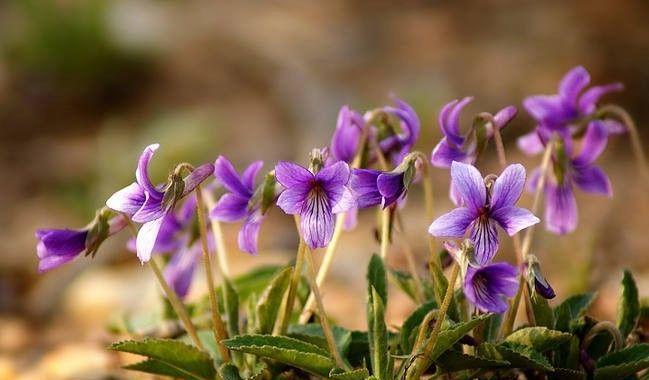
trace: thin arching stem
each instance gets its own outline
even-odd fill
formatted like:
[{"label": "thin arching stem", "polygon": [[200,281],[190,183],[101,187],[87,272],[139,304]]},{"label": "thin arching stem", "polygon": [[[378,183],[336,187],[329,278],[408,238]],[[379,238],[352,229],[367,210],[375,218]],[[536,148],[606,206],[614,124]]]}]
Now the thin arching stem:
[{"label": "thin arching stem", "polygon": [[[220,222],[216,220],[211,220],[210,223],[211,230],[217,247],[216,252],[218,266],[221,273],[224,277],[229,278],[230,272],[227,248],[225,244],[224,236],[221,227]],[[208,191],[203,191],[205,203],[209,210],[212,210],[216,204],[213,195]]]},{"label": "thin arching stem", "polygon": [[[159,284],[166,296],[174,311],[177,315],[182,323],[185,330],[195,346],[204,351],[205,349],[197,334],[196,329],[184,305],[175,292],[166,281],[162,272],[154,257],[149,260],[148,265],[152,270]],[[132,235],[136,238],[138,231],[128,216],[124,215]]]},{"label": "thin arching stem", "polygon": [[275,331],[276,335],[280,335],[286,333],[288,326],[294,307],[297,290],[302,275],[302,271],[306,247],[301,236],[300,229],[299,216],[294,217],[297,231],[299,238],[299,243],[296,256],[296,259],[292,275],[287,292],[284,308],[280,315],[276,326],[278,326]]}]

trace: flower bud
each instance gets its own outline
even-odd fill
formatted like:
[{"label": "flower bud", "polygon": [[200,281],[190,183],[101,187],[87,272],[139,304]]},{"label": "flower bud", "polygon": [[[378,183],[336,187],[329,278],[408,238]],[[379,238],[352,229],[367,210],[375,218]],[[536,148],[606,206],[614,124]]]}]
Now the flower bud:
[{"label": "flower bud", "polygon": [[541,270],[540,265],[537,259],[534,255],[529,255],[525,270],[525,275],[528,282],[528,285],[533,294],[537,294],[541,295],[544,299],[553,299],[556,295],[552,287],[547,281],[543,275]]}]

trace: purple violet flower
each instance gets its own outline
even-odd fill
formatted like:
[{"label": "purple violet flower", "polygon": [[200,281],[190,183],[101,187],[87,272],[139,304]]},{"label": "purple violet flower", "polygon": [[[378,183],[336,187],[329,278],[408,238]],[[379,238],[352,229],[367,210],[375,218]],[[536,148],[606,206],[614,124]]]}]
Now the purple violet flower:
[{"label": "purple violet flower", "polygon": [[395,115],[400,121],[400,128],[401,130],[382,139],[378,143],[382,153],[396,166],[402,162],[404,157],[408,154],[418,138],[420,131],[420,122],[416,113],[412,107],[404,101],[396,98],[394,100],[395,105],[384,107],[383,111],[389,114]]},{"label": "purple violet flower", "polygon": [[[107,220],[107,226],[108,230],[105,235],[101,232],[93,228],[96,223],[103,223],[99,220],[94,221],[90,226],[80,230],[62,229],[40,229],[36,231],[36,236],[38,240],[37,249],[37,254],[39,261],[38,271],[42,273],[58,267],[73,260],[83,252],[90,254],[94,253],[102,242],[108,237],[113,235],[122,230],[126,225],[126,221],[124,217],[120,215]],[[95,237],[94,232],[98,232]]]},{"label": "purple violet flower", "polygon": [[202,254],[202,247],[200,241],[196,241],[189,247],[185,245],[174,254],[166,266],[163,273],[166,281],[175,292],[180,299],[184,299],[189,291],[195,270]]},{"label": "purple violet flower", "polygon": [[[566,140],[576,129],[572,124],[592,116],[597,111],[597,104],[602,97],[610,92],[621,91],[624,86],[620,83],[613,83],[591,87],[586,89],[590,82],[590,76],[587,70],[581,66],[577,66],[569,71],[561,80],[558,87],[558,93],[553,95],[536,95],[526,98],[523,103],[527,111],[537,121],[537,126],[534,131],[519,138],[516,145],[526,154],[533,155],[541,152],[552,133],[556,132]],[[604,119],[603,123],[608,134],[617,134],[626,132],[626,126],[613,119]]]},{"label": "purple violet flower", "polygon": [[519,164],[509,165],[497,178],[489,192],[479,171],[471,165],[453,162],[451,166],[451,172],[452,184],[456,189],[459,200],[459,207],[441,216],[434,221],[429,228],[429,233],[437,237],[463,238],[468,232],[474,245],[476,261],[481,265],[488,263],[494,256],[498,248],[499,242],[497,226],[499,226],[512,236],[519,231],[539,222],[539,219],[526,209],[517,207],[516,203],[520,197],[525,183],[525,168]]},{"label": "purple violet flower", "polygon": [[466,298],[481,311],[486,312],[502,313],[506,311],[508,307],[506,300],[507,297],[512,297],[517,293],[518,283],[518,271],[516,267],[504,262],[500,262],[486,265],[479,267],[468,266],[464,280],[463,288]]},{"label": "purple violet flower", "polygon": [[275,172],[277,180],[284,188],[277,201],[277,205],[287,214],[300,215],[301,219],[300,226],[303,239],[311,249],[327,246],[331,239],[334,227],[334,220],[333,215],[348,211],[355,206],[355,201],[350,190],[347,186],[350,178],[350,170],[347,164],[341,161],[325,167],[317,173],[313,173],[307,169],[294,163],[282,161],[275,166]]},{"label": "purple violet flower", "polygon": [[383,209],[405,199],[407,188],[405,181],[405,172],[401,171],[384,172],[372,169],[352,169],[352,174],[350,180],[350,187],[355,197],[358,208],[367,208],[376,206],[380,204]]},{"label": "purple violet flower", "polygon": [[[463,136],[460,131],[459,124],[459,119],[461,111],[468,103],[472,101],[473,97],[466,97],[460,100],[454,100],[446,104],[441,110],[437,121],[444,136],[431,153],[431,164],[436,167],[441,168],[449,168],[454,161],[470,164],[474,164],[477,158],[476,139],[469,136]],[[497,112],[494,116],[494,122],[499,130],[509,123],[517,113],[517,109],[512,106],[508,106]],[[490,122],[487,126],[487,140],[494,136],[493,127]]]},{"label": "purple violet flower", "polygon": [[216,180],[229,191],[221,197],[214,208],[210,213],[210,217],[217,220],[227,222],[235,222],[243,219],[244,223],[238,235],[238,244],[240,249],[245,252],[256,255],[258,251],[257,246],[259,229],[263,218],[259,205],[255,206],[251,206],[251,200],[255,192],[254,181],[259,171],[263,165],[263,161],[256,161],[247,167],[241,175],[238,174],[230,161],[223,156],[219,156],[216,161],[214,167],[214,173]]},{"label": "purple violet flower", "polygon": [[165,216],[172,212],[176,202],[191,192],[202,182],[213,173],[213,164],[205,164],[198,167],[189,175],[182,180],[181,191],[176,192],[180,185],[175,183],[175,179],[165,187],[153,185],[149,179],[148,170],[149,163],[155,152],[159,148],[159,144],[153,144],[146,147],[139,159],[136,174],[136,182],[115,193],[107,200],[106,205],[112,209],[129,215],[134,222],[143,223],[136,239],[137,256],[143,263],[149,260],[154,249],[165,221]]},{"label": "purple violet flower", "polygon": [[[562,154],[553,156],[554,165],[552,174],[548,176],[545,186],[545,218],[546,228],[550,231],[557,234],[564,234],[572,232],[576,228],[578,220],[577,205],[573,190],[574,184],[585,192],[612,197],[612,189],[609,177],[593,162],[599,157],[606,147],[608,136],[607,128],[602,121],[596,120],[589,123],[586,133],[582,141],[580,153],[573,157],[571,144],[564,145]],[[528,189],[534,192],[540,176],[540,167],[533,171]]]},{"label": "purple violet flower", "polygon": [[351,164],[358,152],[361,136],[365,125],[365,121],[361,114],[351,109],[347,106],[343,106],[339,112],[336,128],[332,137],[329,149],[329,155],[328,159],[333,163],[341,161]]}]

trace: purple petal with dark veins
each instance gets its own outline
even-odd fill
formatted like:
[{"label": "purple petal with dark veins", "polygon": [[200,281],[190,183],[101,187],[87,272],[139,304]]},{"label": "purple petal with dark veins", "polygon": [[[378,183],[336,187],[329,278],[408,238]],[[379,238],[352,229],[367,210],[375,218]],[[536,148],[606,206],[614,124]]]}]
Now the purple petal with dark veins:
[{"label": "purple petal with dark veins", "polygon": [[481,174],[474,166],[457,162],[453,162],[451,166],[451,176],[453,184],[464,205],[472,210],[477,211],[483,208],[486,202],[486,189]]},{"label": "purple petal with dark veins", "polygon": [[513,164],[506,167],[503,171],[497,178],[493,186],[491,198],[491,208],[492,212],[501,208],[515,205],[522,193],[524,187],[526,175],[524,167],[520,164]]},{"label": "purple petal with dark veins", "polygon": [[381,172],[376,170],[368,169],[353,169],[350,181],[350,186],[353,193],[355,195],[358,208],[366,208],[375,206],[381,204],[382,197],[378,189],[377,183],[377,179]]},{"label": "purple petal with dark veins", "polygon": [[517,273],[517,269],[509,264],[505,263],[496,263],[477,268],[469,267],[466,274],[463,289],[468,300],[480,310],[486,312],[502,313],[506,311],[508,307],[505,297],[511,297],[516,294],[518,286]]},{"label": "purple petal with dark veins", "polygon": [[330,241],[333,234],[334,224],[331,209],[327,196],[321,191],[312,191],[307,198],[306,206],[301,214],[301,229],[304,241],[311,249],[326,247]]},{"label": "purple petal with dark veins", "polygon": [[217,181],[225,187],[230,192],[238,195],[243,198],[249,198],[252,194],[252,190],[243,184],[239,175],[230,161],[223,156],[219,156],[216,160],[214,166],[214,175]]},{"label": "purple petal with dark veins", "polygon": [[491,261],[498,250],[499,244],[498,232],[496,226],[496,221],[486,216],[482,216],[474,220],[469,227],[470,232],[470,238],[473,243],[474,247],[475,260],[480,264],[483,265]]},{"label": "purple petal with dark veins", "polygon": [[153,196],[147,192],[145,201],[141,208],[132,216],[132,221],[139,223],[144,223],[160,218],[164,215],[165,211],[163,209],[162,198],[158,198]]},{"label": "purple petal with dark veins", "polygon": [[308,169],[294,163],[285,161],[279,161],[275,168],[276,181],[289,190],[290,188],[303,190],[307,192],[313,185],[315,177]]},{"label": "purple petal with dark veins", "polygon": [[442,215],[433,221],[428,230],[430,234],[436,237],[461,238],[465,236],[467,230],[470,224],[476,219],[477,215],[470,209],[462,207],[459,207],[447,213]]},{"label": "purple petal with dark veins", "polygon": [[137,182],[145,191],[149,193],[151,197],[156,198],[162,198],[163,194],[152,184],[149,178],[148,171],[149,164],[151,159],[156,151],[160,145],[158,144],[151,144],[145,148],[139,159],[137,168],[136,173],[136,178]]},{"label": "purple petal with dark veins", "polygon": [[461,149],[454,146],[449,143],[445,136],[436,146],[431,153],[431,164],[436,167],[441,168],[449,168],[454,160],[455,161],[470,164],[474,163],[476,158],[474,152],[467,153]]},{"label": "purple petal with dark veins", "polygon": [[509,236],[512,236],[521,230],[540,222],[540,219],[533,214],[527,209],[514,206],[507,206],[491,212],[491,217],[499,223],[502,228],[506,231]]}]

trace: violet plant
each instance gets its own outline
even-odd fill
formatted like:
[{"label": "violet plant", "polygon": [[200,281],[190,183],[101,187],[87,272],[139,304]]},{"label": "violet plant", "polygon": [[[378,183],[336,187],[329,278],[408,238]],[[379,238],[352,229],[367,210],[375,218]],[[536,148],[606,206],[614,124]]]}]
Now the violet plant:
[{"label": "violet plant", "polygon": [[[590,79],[584,68],[575,68],[561,82],[558,95],[529,97],[523,104],[537,122],[534,132],[520,138],[518,146],[528,153],[544,152],[539,167],[532,172],[526,187],[535,195],[530,207],[523,206],[527,175],[524,165],[508,162],[501,132],[517,112],[511,105],[495,113],[479,112],[470,128],[460,128],[459,115],[473,98],[450,101],[439,113],[439,126],[443,135],[429,156],[414,149],[422,126],[414,109],[402,100],[363,113],[342,106],[329,147],[313,150],[306,165],[282,160],[257,183],[256,179],[264,163],[256,160],[240,174],[228,159],[220,155],[212,165],[177,164],[164,184],[154,185],[147,170],[158,144],[147,146],[138,161],[135,182],[112,195],[90,224],[80,229],[45,229],[36,231],[39,271],[44,272],[73,261],[82,254],[95,257],[103,241],[124,230],[131,231],[130,249],[153,270],[165,297],[163,319],[145,329],[117,326],[112,330],[123,339],[109,349],[141,355],[145,359],[125,368],[161,376],[186,379],[287,379],[328,378],[336,380],[449,379],[633,379],[649,367],[649,345],[638,327],[649,315],[640,305],[637,286],[629,270],[624,272],[616,322],[600,321],[586,315],[596,293],[571,295],[552,308],[548,301],[556,296],[538,258],[530,253],[535,224],[543,220],[550,232],[565,233],[577,229],[577,208],[573,189],[612,196],[610,180],[593,162],[604,152],[609,135],[636,131],[629,117],[618,107],[597,107],[601,95],[621,89],[619,83],[585,89]],[[366,331],[351,331],[327,316],[320,291],[336,253],[341,234],[355,226],[358,212],[377,212],[377,252],[370,258],[367,271]],[[295,220],[297,241],[295,260],[291,265],[258,268],[238,277],[230,277],[227,246],[219,223],[242,222],[237,241],[240,251],[255,255],[268,249],[258,239],[265,213],[276,207]],[[401,215],[409,211],[408,194],[422,186],[428,226],[422,225],[417,236],[406,235]],[[418,305],[400,327],[386,320],[390,282]],[[202,263],[209,294],[202,298],[186,297]],[[413,252],[409,241],[422,237],[428,244],[427,271]],[[433,208],[434,185],[445,193],[449,189],[454,209]],[[492,170],[482,159],[494,142],[501,174],[481,175]],[[502,239],[512,239],[516,264],[494,260],[503,248]],[[388,257],[397,254],[397,242],[408,264],[408,273],[387,267]],[[449,170],[450,184],[432,182],[433,167]],[[526,317],[517,321],[520,302],[525,303]],[[545,197],[545,214],[541,217],[538,210],[541,198]],[[313,255],[323,255],[317,272]],[[214,257],[220,284],[216,283],[213,265]]]}]

